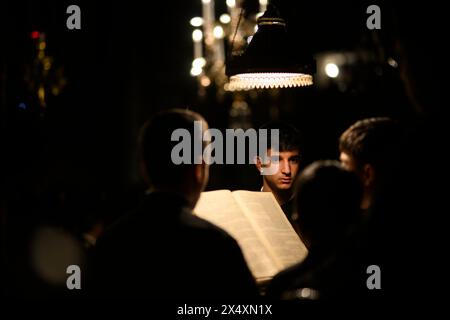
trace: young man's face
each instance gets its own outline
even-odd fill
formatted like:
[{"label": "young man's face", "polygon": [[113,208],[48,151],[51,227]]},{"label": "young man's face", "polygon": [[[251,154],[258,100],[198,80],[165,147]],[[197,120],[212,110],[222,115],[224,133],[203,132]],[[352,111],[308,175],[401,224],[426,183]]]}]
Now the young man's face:
[{"label": "young man's face", "polygon": [[[292,188],[294,180],[297,175],[299,168],[300,156],[298,150],[294,150],[290,151],[283,151],[279,152],[279,159],[278,163],[272,160],[270,165],[270,169],[275,171],[275,174],[271,175],[264,175],[265,182],[269,185],[272,190],[287,190]],[[272,154],[272,150],[268,150],[268,156],[274,156],[277,154]]]}]

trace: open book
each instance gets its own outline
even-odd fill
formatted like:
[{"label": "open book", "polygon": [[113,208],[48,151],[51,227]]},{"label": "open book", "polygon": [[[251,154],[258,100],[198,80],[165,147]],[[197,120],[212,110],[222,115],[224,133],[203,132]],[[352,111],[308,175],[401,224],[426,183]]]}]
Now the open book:
[{"label": "open book", "polygon": [[288,220],[271,192],[234,191],[224,190],[203,192],[194,210],[194,214],[222,228],[235,238],[240,246],[249,267],[253,275],[258,282],[267,281],[280,271],[303,260],[307,254],[307,250]]}]

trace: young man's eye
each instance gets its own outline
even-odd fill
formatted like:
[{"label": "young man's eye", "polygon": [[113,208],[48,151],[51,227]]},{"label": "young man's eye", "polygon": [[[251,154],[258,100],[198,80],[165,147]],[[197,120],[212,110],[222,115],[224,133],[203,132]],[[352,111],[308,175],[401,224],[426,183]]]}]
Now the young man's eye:
[{"label": "young man's eye", "polygon": [[298,157],[294,157],[290,159],[290,162],[295,163],[299,163],[300,162],[300,158]]},{"label": "young man's eye", "polygon": [[277,156],[275,159],[275,157],[271,159],[271,163],[274,164],[276,164],[280,162],[280,160]]}]

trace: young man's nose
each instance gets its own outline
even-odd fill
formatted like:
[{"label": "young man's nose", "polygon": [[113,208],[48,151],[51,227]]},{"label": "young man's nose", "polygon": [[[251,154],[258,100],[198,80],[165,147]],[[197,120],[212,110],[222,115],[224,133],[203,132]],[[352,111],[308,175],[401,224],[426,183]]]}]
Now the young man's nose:
[{"label": "young man's nose", "polygon": [[291,170],[289,161],[282,161],[280,165],[281,165],[281,172],[284,174],[289,175],[291,174]]}]

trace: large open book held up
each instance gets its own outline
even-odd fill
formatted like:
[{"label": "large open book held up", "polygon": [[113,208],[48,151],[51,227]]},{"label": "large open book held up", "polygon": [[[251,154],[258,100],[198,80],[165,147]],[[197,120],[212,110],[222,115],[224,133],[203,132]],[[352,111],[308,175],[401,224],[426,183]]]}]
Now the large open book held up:
[{"label": "large open book held up", "polygon": [[280,271],[303,260],[307,254],[307,250],[288,220],[271,192],[261,192],[219,190],[215,191],[203,192],[194,210],[194,214],[222,228],[235,238],[240,246],[249,267],[253,275],[258,282],[267,281]]}]

